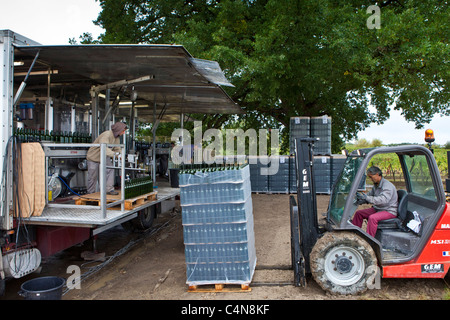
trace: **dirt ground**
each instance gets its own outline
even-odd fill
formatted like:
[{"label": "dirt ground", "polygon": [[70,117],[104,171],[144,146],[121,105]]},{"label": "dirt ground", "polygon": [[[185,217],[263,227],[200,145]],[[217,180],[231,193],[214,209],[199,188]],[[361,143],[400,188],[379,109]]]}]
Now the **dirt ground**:
[{"label": "dirt ground", "polygon": [[[122,252],[118,251],[128,245],[129,249],[113,259],[92,275],[93,267],[99,266],[99,262],[86,262],[81,257],[81,252],[93,249],[90,241],[62,252],[43,262],[40,274],[34,274],[22,279],[8,281],[6,285],[6,295],[1,299],[22,299],[17,293],[22,283],[34,277],[56,275],[67,278],[71,275],[66,272],[70,264],[79,266],[82,274],[90,274],[81,283],[81,289],[66,290],[63,295],[63,300],[249,300],[419,300],[437,300],[450,299],[449,279],[381,279],[381,289],[368,291],[357,296],[336,296],[325,293],[312,279],[308,280],[306,288],[292,286],[294,272],[288,269],[291,263],[290,243],[289,196],[277,194],[252,194],[255,228],[257,266],[249,292],[187,292],[184,254],[183,233],[180,211],[166,212],[159,216],[155,222],[153,232],[139,233],[129,233],[120,226],[98,235],[97,250],[105,252],[107,258]],[[319,195],[318,199],[319,215],[327,210],[328,196]]]}]

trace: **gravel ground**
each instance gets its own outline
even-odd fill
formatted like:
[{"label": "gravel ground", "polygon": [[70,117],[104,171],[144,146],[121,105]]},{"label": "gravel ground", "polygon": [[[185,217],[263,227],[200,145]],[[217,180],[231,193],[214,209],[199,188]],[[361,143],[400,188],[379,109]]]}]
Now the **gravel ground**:
[{"label": "gravel ground", "polygon": [[[22,299],[17,293],[22,283],[31,278],[49,275],[56,275],[66,278],[70,276],[67,272],[67,268],[72,265],[79,266],[84,277],[80,289],[74,289],[64,292],[62,300],[204,300],[365,300],[448,300],[450,296],[448,275],[446,279],[381,279],[381,289],[367,291],[363,294],[352,296],[339,296],[327,294],[312,279],[308,279],[306,288],[293,287],[293,271],[289,269],[291,261],[290,246],[289,195],[280,194],[252,194],[255,228],[257,266],[249,292],[188,292],[184,255],[183,232],[180,211],[167,212],[159,216],[152,231],[144,233],[128,233],[120,226],[98,235],[98,250],[105,252],[108,263],[86,262],[81,257],[81,253],[92,248],[90,242],[66,250],[44,261],[40,274],[34,274],[22,279],[7,281],[5,300]],[[317,200],[319,213],[325,212],[328,204],[328,196],[319,195]]]}]

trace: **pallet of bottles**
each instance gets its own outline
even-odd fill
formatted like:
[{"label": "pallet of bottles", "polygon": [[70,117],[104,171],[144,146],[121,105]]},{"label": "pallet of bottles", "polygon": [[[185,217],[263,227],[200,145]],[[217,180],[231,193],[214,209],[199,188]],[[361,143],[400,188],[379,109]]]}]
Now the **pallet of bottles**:
[{"label": "pallet of bottles", "polygon": [[250,285],[255,269],[256,261],[246,261],[244,262],[211,263],[203,263],[187,264],[187,282],[188,286],[199,286],[221,284]]},{"label": "pallet of bottles", "polygon": [[148,177],[139,177],[125,180],[125,199],[130,199],[135,198],[141,195],[148,194],[153,192],[153,182],[151,177],[147,176]]},{"label": "pallet of bottles", "polygon": [[219,183],[235,183],[242,182],[250,178],[250,172],[247,164],[214,164],[208,165],[184,165],[180,167],[179,176],[179,181],[180,187],[184,187],[192,185],[199,185]]},{"label": "pallet of bottles", "polygon": [[186,168],[180,171],[180,202],[182,210],[183,234],[184,238],[187,280],[190,289],[206,285],[241,285],[248,286],[252,279],[256,264],[256,258],[249,165],[235,165],[231,166]]}]

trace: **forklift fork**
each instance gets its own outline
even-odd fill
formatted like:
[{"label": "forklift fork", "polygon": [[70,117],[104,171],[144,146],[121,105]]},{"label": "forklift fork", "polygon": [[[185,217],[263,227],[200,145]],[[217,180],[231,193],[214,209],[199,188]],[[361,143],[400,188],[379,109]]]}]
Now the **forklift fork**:
[{"label": "forklift fork", "polygon": [[290,196],[290,214],[291,236],[291,258],[292,268],[294,272],[294,286],[299,287],[306,287],[306,281],[305,262],[304,257],[302,253],[300,245],[299,222],[298,208],[294,196]]},{"label": "forklift fork", "polygon": [[319,236],[319,230],[317,218],[317,206],[314,180],[313,161],[313,152],[314,142],[318,139],[310,138],[297,138],[295,141],[295,163],[297,183],[297,196],[298,206],[295,200],[294,196],[290,196],[291,244],[291,251],[292,267],[294,271],[294,286],[306,286],[306,274],[311,273],[310,269],[309,258],[311,251]]}]

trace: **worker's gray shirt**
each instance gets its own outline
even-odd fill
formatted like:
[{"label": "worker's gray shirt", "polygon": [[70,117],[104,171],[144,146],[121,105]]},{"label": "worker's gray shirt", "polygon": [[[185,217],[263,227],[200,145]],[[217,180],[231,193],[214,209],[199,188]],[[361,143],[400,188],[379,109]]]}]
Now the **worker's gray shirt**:
[{"label": "worker's gray shirt", "polygon": [[389,181],[383,178],[382,178],[379,184],[374,186],[367,196],[367,201],[372,204],[374,208],[378,211],[386,211],[396,216],[397,216],[398,200],[397,192],[395,186]]}]

